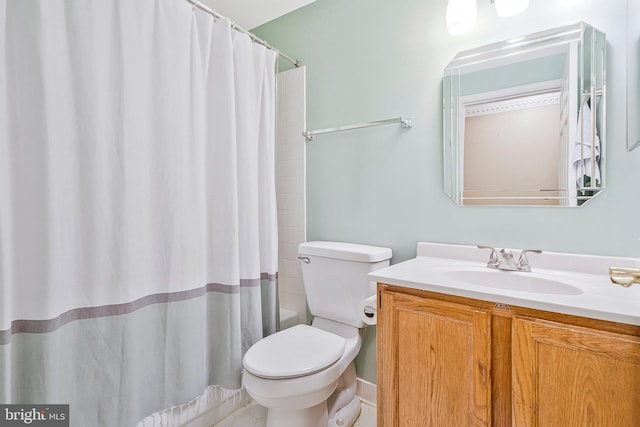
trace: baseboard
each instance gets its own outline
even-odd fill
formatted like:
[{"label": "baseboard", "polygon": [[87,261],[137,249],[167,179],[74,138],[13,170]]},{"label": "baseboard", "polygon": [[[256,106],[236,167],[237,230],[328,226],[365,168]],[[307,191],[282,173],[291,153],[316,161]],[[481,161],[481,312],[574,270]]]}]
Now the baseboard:
[{"label": "baseboard", "polygon": [[377,388],[376,384],[371,383],[360,378],[357,378],[357,384],[356,393],[360,398],[362,400],[373,405],[377,405]]}]

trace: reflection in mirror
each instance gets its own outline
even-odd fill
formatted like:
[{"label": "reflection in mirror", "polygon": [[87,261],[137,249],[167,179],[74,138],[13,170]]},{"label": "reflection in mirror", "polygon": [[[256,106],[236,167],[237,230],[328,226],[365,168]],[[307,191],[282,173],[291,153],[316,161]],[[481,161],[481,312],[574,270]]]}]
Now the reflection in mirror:
[{"label": "reflection in mirror", "polygon": [[579,206],[600,192],[604,187],[605,86],[605,35],[587,24],[579,23],[459,53],[445,69],[443,81],[445,192],[459,205],[518,205]]},{"label": "reflection in mirror", "polygon": [[640,146],[640,1],[636,0],[628,0],[628,6],[627,15],[628,19],[627,28],[627,105],[627,122],[628,126],[627,145],[627,150],[632,150]]}]

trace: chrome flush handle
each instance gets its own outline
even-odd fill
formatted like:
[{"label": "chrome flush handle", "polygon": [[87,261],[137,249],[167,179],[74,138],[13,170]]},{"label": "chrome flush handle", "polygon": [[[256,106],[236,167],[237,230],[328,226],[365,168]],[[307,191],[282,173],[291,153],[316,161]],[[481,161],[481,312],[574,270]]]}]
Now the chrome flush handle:
[{"label": "chrome flush handle", "polygon": [[309,257],[299,256],[297,258],[305,263],[309,264],[311,262]]}]

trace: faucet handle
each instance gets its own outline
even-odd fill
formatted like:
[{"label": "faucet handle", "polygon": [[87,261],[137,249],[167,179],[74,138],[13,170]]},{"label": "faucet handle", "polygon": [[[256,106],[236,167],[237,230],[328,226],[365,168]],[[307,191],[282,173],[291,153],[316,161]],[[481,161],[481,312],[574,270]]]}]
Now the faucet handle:
[{"label": "faucet handle", "polygon": [[538,253],[538,254],[542,253],[542,251],[537,249],[527,249],[521,251],[519,259],[517,265],[519,271],[523,271],[527,272],[531,271],[526,254],[527,253]]},{"label": "faucet handle", "polygon": [[499,264],[499,260],[495,248],[488,246],[481,245],[477,245],[477,248],[482,249],[490,249],[491,251],[489,259],[487,265],[489,267],[497,267]]}]

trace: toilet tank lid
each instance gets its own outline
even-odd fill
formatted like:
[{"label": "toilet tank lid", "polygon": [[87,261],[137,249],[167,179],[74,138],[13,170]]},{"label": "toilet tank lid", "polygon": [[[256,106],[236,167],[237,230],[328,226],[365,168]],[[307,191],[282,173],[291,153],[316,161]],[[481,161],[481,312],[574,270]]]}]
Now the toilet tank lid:
[{"label": "toilet tank lid", "polygon": [[389,248],[350,243],[342,242],[318,241],[313,241],[300,244],[298,250],[300,256],[316,256],[362,262],[377,262],[390,259],[393,251]]}]

